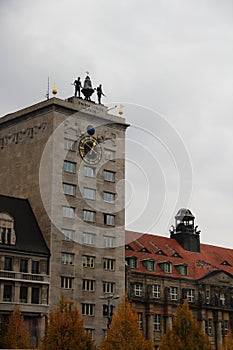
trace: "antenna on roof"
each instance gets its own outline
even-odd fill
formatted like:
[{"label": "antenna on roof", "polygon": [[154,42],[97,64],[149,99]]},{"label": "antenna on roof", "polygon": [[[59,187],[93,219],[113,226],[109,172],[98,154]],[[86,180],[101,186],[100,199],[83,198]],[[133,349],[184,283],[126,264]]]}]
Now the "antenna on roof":
[{"label": "antenna on roof", "polygon": [[49,98],[49,76],[48,78],[48,87],[46,95],[47,101]]}]

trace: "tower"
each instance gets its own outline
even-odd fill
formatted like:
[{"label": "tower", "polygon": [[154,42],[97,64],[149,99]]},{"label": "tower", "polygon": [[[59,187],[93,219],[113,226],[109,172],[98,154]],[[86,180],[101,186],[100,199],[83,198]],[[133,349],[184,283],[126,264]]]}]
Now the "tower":
[{"label": "tower", "polygon": [[0,174],[1,194],[24,198],[28,199],[38,222],[51,254],[50,263],[50,281],[49,304],[51,309],[56,306],[62,293],[76,303],[84,317],[85,328],[91,332],[97,343],[100,341],[107,326],[106,305],[110,304],[111,310],[116,306],[117,298],[124,294],[124,247],[125,225],[124,192],[125,164],[125,132],[127,125],[123,117],[110,114],[106,106],[96,104],[92,101],[74,97],[63,100],[54,97],[50,99],[5,116],[0,119],[0,140],[1,166]]}]

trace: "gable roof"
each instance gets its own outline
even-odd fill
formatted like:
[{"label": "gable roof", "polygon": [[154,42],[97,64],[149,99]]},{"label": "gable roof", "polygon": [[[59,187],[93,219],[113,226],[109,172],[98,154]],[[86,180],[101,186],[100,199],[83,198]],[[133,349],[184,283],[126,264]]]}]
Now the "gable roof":
[{"label": "gable roof", "polygon": [[[175,239],[167,237],[150,234],[146,234],[130,231],[126,231],[126,244],[131,247],[132,250],[126,250],[125,253],[126,257],[135,256],[138,260],[138,269],[132,269],[133,272],[153,275],[158,276],[163,276],[183,279],[198,280],[208,275],[214,271],[224,271],[233,277],[233,249],[219,247],[206,244],[200,244],[200,253],[196,252],[191,252],[184,249]],[[155,271],[148,271],[142,261],[148,258],[154,259],[156,268]],[[164,263],[169,261],[172,265],[172,273],[165,273],[161,267],[161,263]],[[178,265],[188,265],[188,276],[181,275],[176,267]],[[151,254],[142,251],[142,246],[146,248]],[[164,255],[159,254],[159,251],[163,251]]]},{"label": "gable roof", "polygon": [[6,245],[0,244],[0,249],[9,250],[15,250],[24,252],[49,255],[50,252],[46,244],[31,207],[27,199],[20,199],[18,198],[0,195],[0,212],[8,213],[13,217],[14,221],[14,226],[16,237],[16,241],[15,245]]}]

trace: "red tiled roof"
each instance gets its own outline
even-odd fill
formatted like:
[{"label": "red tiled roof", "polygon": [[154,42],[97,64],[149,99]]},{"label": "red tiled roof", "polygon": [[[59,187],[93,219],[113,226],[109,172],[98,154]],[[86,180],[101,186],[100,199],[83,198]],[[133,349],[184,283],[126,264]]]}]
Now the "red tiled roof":
[{"label": "red tiled roof", "polygon": [[[200,244],[200,253],[187,251],[183,249],[181,245],[174,239],[166,237],[150,234],[146,234],[130,231],[126,231],[126,245],[132,249],[126,249],[125,253],[126,257],[135,256],[138,260],[138,269],[132,269],[132,271],[140,273],[152,274],[153,275],[194,280],[203,278],[211,272],[216,271],[225,271],[233,276],[233,249],[219,247],[206,244]],[[152,259],[155,261],[156,271],[148,271],[142,262],[145,259]],[[178,264],[188,264],[188,276],[182,276],[174,266]],[[172,263],[172,273],[165,273],[161,268],[159,263],[168,261]],[[143,248],[146,248],[147,252],[142,252]],[[159,250],[163,255],[159,254]]]}]

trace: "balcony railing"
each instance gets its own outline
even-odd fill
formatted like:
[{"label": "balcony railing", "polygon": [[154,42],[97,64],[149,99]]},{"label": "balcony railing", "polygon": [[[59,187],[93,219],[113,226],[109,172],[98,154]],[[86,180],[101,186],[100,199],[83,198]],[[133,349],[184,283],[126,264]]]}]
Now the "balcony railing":
[{"label": "balcony railing", "polygon": [[29,281],[38,282],[49,283],[49,276],[45,275],[29,274],[17,272],[11,271],[0,270],[0,279],[22,280]]}]

